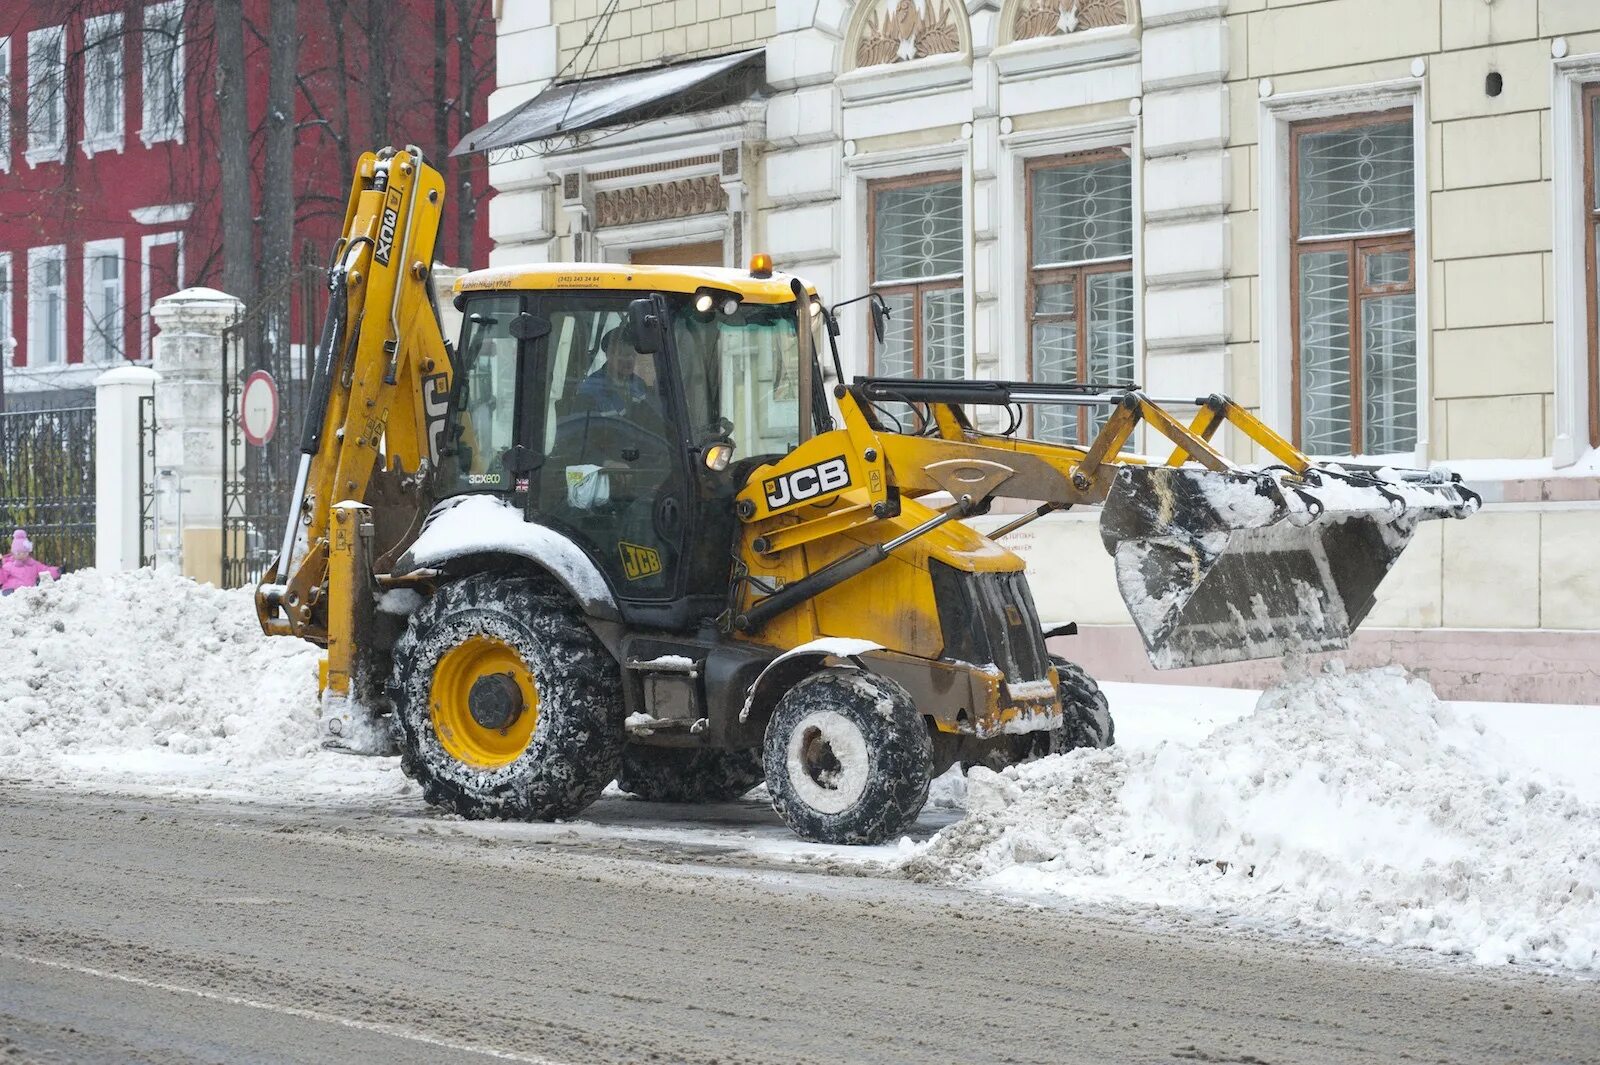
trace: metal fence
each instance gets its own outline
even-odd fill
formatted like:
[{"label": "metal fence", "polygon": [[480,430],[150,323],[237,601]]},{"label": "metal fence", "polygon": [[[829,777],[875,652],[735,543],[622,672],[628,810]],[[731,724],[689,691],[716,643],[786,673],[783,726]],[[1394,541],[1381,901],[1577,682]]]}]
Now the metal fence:
[{"label": "metal fence", "polygon": [[69,570],[93,567],[95,558],[95,411],[92,406],[66,409],[0,413],[0,530],[8,546],[11,529],[25,528],[35,546],[34,555],[42,562]]},{"label": "metal fence", "polygon": [[[256,307],[232,323],[223,333],[223,381],[222,578],[225,588],[258,583],[279,548],[299,460],[299,430],[315,343],[325,271],[307,246],[301,268],[282,284],[298,287],[303,329],[302,342],[294,349],[276,350],[262,338],[261,306]],[[240,403],[245,380],[254,370],[267,370],[278,387],[279,409],[274,435],[265,445],[252,445],[246,441],[240,419]]]}]

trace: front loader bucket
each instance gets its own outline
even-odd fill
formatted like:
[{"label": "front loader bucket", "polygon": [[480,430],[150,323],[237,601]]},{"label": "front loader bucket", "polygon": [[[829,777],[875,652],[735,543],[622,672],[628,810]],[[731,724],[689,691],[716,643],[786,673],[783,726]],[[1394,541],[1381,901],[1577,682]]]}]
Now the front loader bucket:
[{"label": "front loader bucket", "polygon": [[1169,669],[1343,648],[1373,605],[1377,587],[1408,544],[1419,521],[1467,514],[1476,507],[1476,496],[1456,483],[1418,474],[1415,479],[1393,480],[1374,475],[1315,470],[1302,479],[1268,472],[1215,472],[1194,467],[1126,467],[1120,470],[1103,506],[1101,538],[1114,558],[1117,582],[1156,669]]}]

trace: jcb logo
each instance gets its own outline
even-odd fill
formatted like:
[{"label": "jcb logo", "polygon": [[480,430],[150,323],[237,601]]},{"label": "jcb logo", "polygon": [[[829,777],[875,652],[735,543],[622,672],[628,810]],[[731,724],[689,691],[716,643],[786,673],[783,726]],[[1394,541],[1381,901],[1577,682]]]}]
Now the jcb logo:
[{"label": "jcb logo", "polygon": [[851,484],[849,468],[845,458],[841,456],[762,482],[768,509],[776,510],[823,495],[838,492]]},{"label": "jcb logo", "polygon": [[659,552],[651,548],[626,542],[619,542],[618,546],[625,574],[628,580],[633,581],[653,576],[661,572],[662,566]]},{"label": "jcb logo", "polygon": [[390,265],[398,221],[398,212],[402,197],[397,189],[389,189],[380,224],[380,228],[374,252],[375,261],[384,266]]}]

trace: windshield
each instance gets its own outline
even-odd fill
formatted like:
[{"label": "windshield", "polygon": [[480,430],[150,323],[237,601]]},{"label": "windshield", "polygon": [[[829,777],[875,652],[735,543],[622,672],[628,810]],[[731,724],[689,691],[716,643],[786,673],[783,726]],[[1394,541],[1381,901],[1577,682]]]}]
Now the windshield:
[{"label": "windshield", "polygon": [[[674,337],[683,379],[692,438],[697,442],[724,435],[734,443],[736,456],[743,458],[786,454],[798,441],[800,421],[799,390],[799,347],[794,304],[740,304],[732,314],[697,312],[688,297],[674,301]],[[813,318],[813,345],[822,343]]]}]

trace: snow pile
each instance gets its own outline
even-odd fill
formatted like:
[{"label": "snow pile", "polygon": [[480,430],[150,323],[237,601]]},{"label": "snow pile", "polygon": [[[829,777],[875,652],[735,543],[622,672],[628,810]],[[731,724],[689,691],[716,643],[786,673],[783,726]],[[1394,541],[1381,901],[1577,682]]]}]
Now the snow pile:
[{"label": "snow pile", "polygon": [[[0,776],[13,779],[116,780],[255,790],[277,779],[289,789],[312,782],[321,763],[334,757],[318,748],[317,648],[296,639],[266,636],[259,630],[249,590],[223,591],[168,573],[143,570],[110,575],[92,570],[68,575],[60,582],[0,597]],[[327,774],[333,776],[365,760],[347,758]],[[369,772],[347,775],[370,785]]]},{"label": "snow pile", "polygon": [[1427,685],[1395,668],[1348,674],[1336,666],[1323,676],[1296,680],[1263,695],[1253,714],[1219,729],[1193,747],[1167,742],[1148,750],[1079,751],[995,773],[975,769],[968,777],[968,816],[918,848],[905,862],[912,877],[1012,891],[1218,911],[1256,924],[1471,956],[1481,963],[1528,962],[1579,970],[1600,970],[1600,805],[1585,802],[1521,762],[1478,721],[1442,704]]}]

